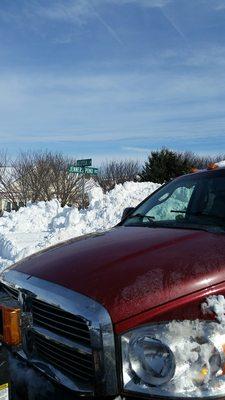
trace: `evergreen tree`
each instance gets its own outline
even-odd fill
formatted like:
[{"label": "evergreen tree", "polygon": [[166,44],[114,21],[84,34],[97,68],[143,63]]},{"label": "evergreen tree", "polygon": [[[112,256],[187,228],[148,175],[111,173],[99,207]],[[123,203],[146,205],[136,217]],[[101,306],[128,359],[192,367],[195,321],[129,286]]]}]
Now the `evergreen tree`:
[{"label": "evergreen tree", "polygon": [[145,164],[141,173],[141,181],[149,181],[159,183],[164,183],[170,180],[179,176],[190,172],[193,166],[191,161],[187,153],[181,153],[170,150],[166,148],[164,148],[158,151],[152,151],[149,156],[148,160]]}]

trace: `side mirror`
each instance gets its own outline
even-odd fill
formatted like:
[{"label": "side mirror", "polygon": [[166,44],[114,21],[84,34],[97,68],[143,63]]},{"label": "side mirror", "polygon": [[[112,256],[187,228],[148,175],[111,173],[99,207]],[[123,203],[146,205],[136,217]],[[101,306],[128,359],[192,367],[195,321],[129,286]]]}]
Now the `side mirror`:
[{"label": "side mirror", "polygon": [[129,214],[131,214],[134,209],[134,207],[128,207],[124,209],[121,220],[125,219]]}]

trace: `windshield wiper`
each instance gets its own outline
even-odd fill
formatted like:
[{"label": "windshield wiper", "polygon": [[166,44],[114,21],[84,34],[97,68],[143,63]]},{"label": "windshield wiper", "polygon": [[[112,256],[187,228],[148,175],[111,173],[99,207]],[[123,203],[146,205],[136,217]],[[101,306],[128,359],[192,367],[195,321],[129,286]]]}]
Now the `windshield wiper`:
[{"label": "windshield wiper", "polygon": [[[201,212],[190,212],[183,210],[171,210],[171,212],[178,213],[182,213],[187,215],[188,216],[200,217],[207,218],[213,218],[217,220],[217,221],[214,222],[216,226],[211,225],[207,225],[207,229],[206,227],[202,228],[202,230],[207,230],[211,232],[213,232],[217,229],[220,228],[224,233],[225,228],[224,224],[225,220],[225,218],[214,214],[212,214]],[[224,223],[219,223],[220,221]]]},{"label": "windshield wiper", "polygon": [[187,213],[187,211],[185,210],[170,210],[171,213]]},{"label": "windshield wiper", "polygon": [[155,221],[152,221],[156,218],[153,216],[149,216],[144,214],[138,213],[139,214],[135,214],[130,216],[129,215],[127,219],[131,219],[136,218],[142,219],[147,218],[149,222],[151,222],[153,225]]},{"label": "windshield wiper", "polygon": [[206,213],[201,212],[197,212],[195,213],[187,213],[187,215],[191,215],[195,216],[215,218],[221,220],[221,221],[225,221],[225,218],[223,217],[218,216],[218,215]]},{"label": "windshield wiper", "polygon": [[219,219],[223,221],[225,221],[225,218],[223,217],[218,216],[218,215],[206,213],[200,212],[189,212],[185,210],[172,210],[169,212],[176,213],[183,213],[187,215],[188,216],[206,217],[215,218]]}]

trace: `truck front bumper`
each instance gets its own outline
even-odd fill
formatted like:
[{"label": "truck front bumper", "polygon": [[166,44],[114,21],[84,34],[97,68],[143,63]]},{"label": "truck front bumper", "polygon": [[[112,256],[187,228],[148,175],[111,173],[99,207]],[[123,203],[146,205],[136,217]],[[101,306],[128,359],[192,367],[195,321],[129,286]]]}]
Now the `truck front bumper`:
[{"label": "truck front bumper", "polygon": [[[8,356],[9,360],[10,378],[12,390],[12,400],[74,400],[84,398],[83,396],[80,396],[73,391],[70,390],[61,384],[57,384],[55,381],[51,381],[51,379],[34,368],[32,366],[29,362],[19,357],[17,353],[9,352]],[[98,399],[113,399],[120,400],[120,397],[86,397],[85,395],[85,399],[89,400]]]}]

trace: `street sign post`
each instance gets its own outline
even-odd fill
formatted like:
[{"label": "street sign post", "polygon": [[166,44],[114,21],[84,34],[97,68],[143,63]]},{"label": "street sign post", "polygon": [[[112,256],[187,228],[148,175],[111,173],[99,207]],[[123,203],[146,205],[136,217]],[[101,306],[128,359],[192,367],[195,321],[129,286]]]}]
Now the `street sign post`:
[{"label": "street sign post", "polygon": [[98,173],[98,168],[95,168],[91,166],[92,164],[92,159],[84,159],[82,160],[77,160],[77,161],[76,165],[72,165],[68,166],[68,173],[74,173],[80,175],[82,175],[82,206],[84,209],[84,204],[85,184],[85,175],[95,175],[95,177]]}]

